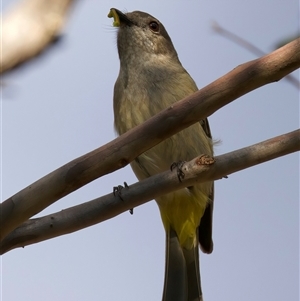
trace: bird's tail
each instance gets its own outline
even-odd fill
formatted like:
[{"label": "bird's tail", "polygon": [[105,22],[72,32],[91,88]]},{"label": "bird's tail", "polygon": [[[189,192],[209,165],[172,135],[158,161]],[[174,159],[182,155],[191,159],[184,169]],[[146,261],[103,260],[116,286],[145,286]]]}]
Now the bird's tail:
[{"label": "bird's tail", "polygon": [[181,246],[178,238],[174,230],[171,229],[166,235],[166,252],[165,275],[163,296],[162,301],[202,301],[202,296],[199,266],[199,257],[198,244],[191,249],[187,249]]}]

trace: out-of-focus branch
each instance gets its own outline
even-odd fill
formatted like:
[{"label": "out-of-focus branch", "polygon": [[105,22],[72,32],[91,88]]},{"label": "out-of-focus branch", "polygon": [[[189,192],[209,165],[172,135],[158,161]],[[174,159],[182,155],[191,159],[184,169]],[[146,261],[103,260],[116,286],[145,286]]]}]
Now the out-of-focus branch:
[{"label": "out-of-focus branch", "polygon": [[300,67],[300,38],[259,59],[240,65],[230,72],[192,95],[176,103],[148,120],[143,124],[129,131],[120,137],[97,149],[66,164],[25,188],[0,204],[0,241],[13,230],[31,217],[61,198],[99,177],[125,166],[139,155],[162,141],[187,127],[212,114],[217,110],[241,96],[257,88],[280,79]]},{"label": "out-of-focus branch", "polygon": [[156,175],[122,190],[122,201],[118,195],[110,194],[56,213],[39,218],[29,220],[13,231],[1,242],[0,255],[12,249],[43,241],[58,236],[70,233],[109,219],[129,209],[140,205],[163,194],[202,182],[219,179],[230,174],[241,170],[273,159],[300,150],[300,130],[298,130],[239,150],[216,157],[215,162],[210,158],[203,156],[198,157],[189,162],[184,164],[183,169],[186,177],[179,183],[176,172],[169,171]]},{"label": "out-of-focus branch", "polygon": [[[260,49],[248,41],[228,30],[219,25],[217,22],[213,22],[212,27],[215,32],[218,33],[226,38],[227,38],[235,43],[251,52],[255,55],[259,57],[265,55],[265,52]],[[286,81],[287,80],[293,85],[297,88],[300,89],[300,84],[299,80],[290,74],[285,77]]]},{"label": "out-of-focus branch", "polygon": [[24,0],[15,6],[3,17],[1,37],[2,46],[0,60],[0,72],[1,74],[31,59],[39,54],[53,42],[56,40],[61,31],[66,19],[68,10],[75,0]]}]

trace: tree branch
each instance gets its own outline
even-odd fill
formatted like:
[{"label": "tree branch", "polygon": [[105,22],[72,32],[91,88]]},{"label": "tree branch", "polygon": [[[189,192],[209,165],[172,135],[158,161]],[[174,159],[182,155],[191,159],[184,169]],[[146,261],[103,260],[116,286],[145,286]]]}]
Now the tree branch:
[{"label": "tree branch", "polygon": [[85,203],[72,207],[62,211],[39,218],[29,220],[17,228],[6,237],[1,244],[0,251],[0,255],[12,249],[35,243],[58,236],[70,233],[101,222],[116,216],[131,208],[141,205],[159,196],[185,187],[194,185],[201,182],[220,179],[228,175],[241,170],[273,159],[300,150],[300,130],[299,130],[267,140],[263,142],[216,157],[214,161],[204,156],[198,157],[183,165],[183,170],[185,174],[185,178],[179,183],[176,172],[168,171],[151,177],[122,190],[122,198],[113,195],[112,193]]},{"label": "tree branch", "polygon": [[21,64],[35,57],[54,42],[60,33],[65,22],[67,12],[74,1],[72,0],[24,0],[19,3],[3,18],[2,25],[1,40],[2,44],[0,60],[0,74],[4,73]]},{"label": "tree branch", "polygon": [[251,91],[264,85],[278,80],[300,67],[300,37],[292,42],[261,58],[241,65],[209,85],[183,100],[176,103],[150,119],[143,124],[129,131],[120,137],[97,149],[66,164],[17,193],[2,203],[0,209],[1,217],[0,242],[8,234],[18,226],[59,199],[101,176],[125,166],[139,155],[172,135],[208,116],[239,97]]},{"label": "tree branch", "polygon": [[[230,31],[222,27],[216,22],[215,21],[212,25],[213,30],[226,38],[227,38],[235,43],[240,46],[246,49],[258,57],[265,55],[265,52],[260,49],[246,40]],[[289,74],[284,78],[287,80],[293,85],[297,88],[300,89],[300,83],[298,79],[293,76]]]}]

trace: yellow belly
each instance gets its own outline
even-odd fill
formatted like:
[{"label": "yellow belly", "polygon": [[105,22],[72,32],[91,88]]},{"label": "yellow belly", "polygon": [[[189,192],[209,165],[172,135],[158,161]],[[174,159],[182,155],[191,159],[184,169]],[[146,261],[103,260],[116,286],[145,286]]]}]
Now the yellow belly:
[{"label": "yellow belly", "polygon": [[[180,245],[188,249],[190,249],[195,246],[198,242],[196,238],[197,229],[199,225],[202,216],[206,207],[208,201],[208,197],[199,190],[197,192],[191,191],[187,188],[180,190],[163,196],[157,199],[157,201],[160,211],[162,220],[166,231],[170,231],[170,228],[174,229],[179,239]],[[196,188],[191,188],[194,190]]]}]

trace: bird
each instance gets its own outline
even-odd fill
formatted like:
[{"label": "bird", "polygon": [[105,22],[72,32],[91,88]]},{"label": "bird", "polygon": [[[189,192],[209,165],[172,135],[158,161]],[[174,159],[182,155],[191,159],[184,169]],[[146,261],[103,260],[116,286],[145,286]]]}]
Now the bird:
[{"label": "bird", "polygon": [[[120,63],[120,70],[114,86],[113,106],[114,112],[114,125],[117,133],[121,135],[187,96],[192,94],[198,90],[196,83],[182,65],[172,41],[163,24],[156,18],[146,12],[136,11],[124,13],[113,7],[107,16],[114,19],[113,24],[117,29],[117,46]],[[184,188],[161,196],[156,198],[166,235],[166,257],[164,286],[162,296],[162,301],[203,301],[200,276],[199,257],[199,246],[204,253],[211,253],[213,249],[212,229],[214,186],[212,181]],[[213,156],[213,143],[208,119],[204,119],[169,138],[148,150],[131,162],[132,169],[139,181],[167,170],[175,164],[180,170],[182,161],[190,160],[202,154]]]}]

